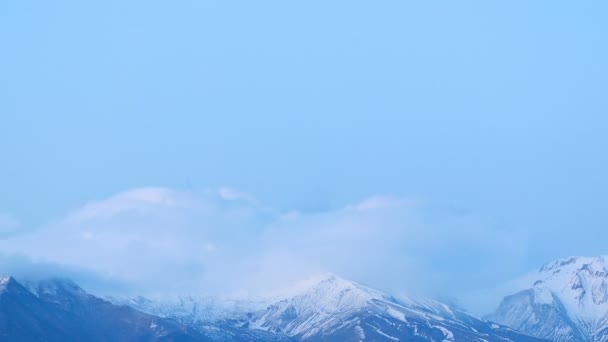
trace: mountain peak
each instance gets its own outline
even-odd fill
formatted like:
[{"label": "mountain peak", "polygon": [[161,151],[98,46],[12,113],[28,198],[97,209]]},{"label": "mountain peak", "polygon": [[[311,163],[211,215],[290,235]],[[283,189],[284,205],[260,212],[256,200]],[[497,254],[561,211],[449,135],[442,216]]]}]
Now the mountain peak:
[{"label": "mountain peak", "polygon": [[387,341],[408,340],[431,341],[489,341],[508,340],[521,342],[542,341],[499,325],[483,321],[448,305],[430,300],[416,301],[409,299],[406,303],[383,292],[330,273],[322,273],[304,280],[270,299],[262,305],[243,305],[230,301],[231,305],[238,304],[238,310],[226,310],[227,306],[222,304],[223,299],[189,297],[187,302],[181,299],[176,303],[149,300],[142,298],[133,298],[122,301],[118,298],[111,299],[116,303],[126,304],[149,313],[171,318],[204,330],[249,337],[223,340],[253,340],[250,336],[259,336],[261,341]]},{"label": "mountain peak", "polygon": [[4,275],[0,275],[0,295],[2,295],[6,293],[14,293],[12,294],[19,293],[28,292],[27,290],[11,276]]},{"label": "mountain peak", "polygon": [[445,341],[466,340],[506,340],[512,337],[519,341],[537,341],[539,340],[522,335],[495,324],[490,324],[444,304],[428,300],[419,302],[411,300],[406,303],[398,300],[387,294],[350,280],[344,279],[332,274],[324,274],[308,280],[297,295],[282,300],[271,305],[267,309],[255,314],[248,324],[250,328],[285,334],[298,340],[399,340],[441,340]]},{"label": "mountain peak", "polygon": [[585,267],[588,267],[592,265],[597,268],[601,267],[604,268],[608,267],[608,256],[597,256],[593,257],[575,256],[559,259],[548,263],[544,265],[539,269],[539,273],[555,273],[560,272],[563,270],[579,270]]},{"label": "mountain peak", "polygon": [[331,288],[350,289],[365,292],[374,293],[378,295],[382,293],[360,283],[350,280],[341,277],[332,273],[322,273],[310,277],[292,287],[292,291],[297,291],[306,292],[315,289],[327,289]]},{"label": "mountain peak", "polygon": [[5,290],[11,283],[15,281],[11,276],[4,275],[0,275],[0,293],[4,292]]},{"label": "mountain peak", "polygon": [[534,288],[544,288],[555,296],[557,296],[571,314],[581,315],[590,317],[598,315],[598,309],[593,307],[601,306],[600,311],[608,314],[608,258],[601,256],[596,257],[572,257],[561,259],[543,266],[536,277],[534,284]]},{"label": "mountain peak", "polygon": [[5,275],[0,275],[0,285],[6,285],[10,280],[11,282],[12,277]]},{"label": "mountain peak", "polygon": [[546,264],[539,269],[538,273],[534,274],[530,288],[505,298],[496,313],[497,321],[529,333],[559,341],[567,341],[573,338],[595,340],[600,337],[608,339],[608,257],[602,256],[590,257],[574,256],[557,260]]},{"label": "mountain peak", "polygon": [[286,300],[297,301],[304,303],[314,303],[318,309],[330,310],[347,307],[351,309],[363,307],[369,302],[373,300],[390,300],[390,296],[382,292],[353,281],[342,278],[334,274],[328,273],[324,273],[309,278],[293,287],[282,297]]}]

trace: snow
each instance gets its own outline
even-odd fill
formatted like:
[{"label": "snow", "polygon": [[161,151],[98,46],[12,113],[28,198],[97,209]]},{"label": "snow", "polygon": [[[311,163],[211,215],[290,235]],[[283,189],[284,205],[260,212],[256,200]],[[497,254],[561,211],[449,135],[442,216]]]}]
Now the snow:
[{"label": "snow", "polygon": [[154,301],[139,297],[123,299],[117,298],[108,298],[115,303],[128,305],[145,312],[164,317],[171,317],[183,322],[213,327],[214,323],[223,322],[227,319],[253,330],[260,330],[272,333],[279,332],[298,339],[319,338],[349,331],[358,339],[365,340],[372,331],[389,340],[399,340],[393,329],[412,329],[414,335],[427,336],[429,329],[440,330],[444,336],[443,341],[450,342],[456,338],[453,332],[461,335],[466,329],[468,336],[482,335],[472,328],[472,323],[487,326],[485,323],[461,311],[432,300],[411,300],[401,301],[385,293],[331,274],[324,274],[304,281],[271,298],[243,298],[235,299],[188,296],[182,296],[172,300]]},{"label": "snow", "polygon": [[9,276],[1,275],[0,278],[0,294],[4,292],[6,288],[6,287],[12,278]]},{"label": "snow", "polygon": [[433,326],[433,327],[438,329],[441,330],[445,337],[444,342],[450,341],[454,341],[454,337],[453,333],[449,330],[443,327],[439,326]]},{"label": "snow", "polygon": [[548,299],[548,295],[554,294],[566,308],[570,317],[575,320],[592,321],[605,316],[608,312],[608,258],[601,256],[597,257],[571,257],[558,260],[544,266],[539,273],[537,282],[542,281],[534,288],[541,288],[545,291],[535,292],[535,299],[543,303],[552,303]]},{"label": "snow", "polygon": [[362,326],[358,325],[355,327],[355,331],[357,334],[358,339],[359,337],[359,341],[364,341],[366,337],[365,332],[361,327]]},{"label": "snow", "polygon": [[399,338],[389,335],[383,332],[379,329],[375,330],[381,335],[395,341],[399,341]]},{"label": "snow", "polygon": [[390,306],[387,310],[387,313],[392,317],[404,322],[407,322],[406,318],[404,313],[395,309],[391,307]]},{"label": "snow", "polygon": [[147,313],[163,317],[179,318],[194,321],[216,321],[228,318],[237,318],[247,313],[262,310],[272,303],[272,300],[265,298],[242,298],[195,296],[181,296],[149,299],[142,297],[129,297],[125,298],[117,297],[107,297],[105,298],[117,305],[127,305]]},{"label": "snow", "polygon": [[535,303],[540,304],[551,304],[554,302],[553,299],[552,292],[547,288],[543,286],[536,285],[535,287],[534,285],[534,297]]},{"label": "snow", "polygon": [[299,284],[293,292],[299,294],[273,304],[265,314],[252,322],[253,327],[268,329],[274,331],[278,329],[285,315],[297,313],[298,319],[291,322],[282,328],[290,336],[302,335],[304,337],[312,336],[319,331],[331,331],[339,328],[350,314],[364,308],[374,300],[385,300],[389,297],[380,292],[350,281],[345,280],[333,275],[326,275],[312,281],[308,281],[304,284]]},{"label": "snow", "polygon": [[[567,340],[572,338],[574,330],[578,330],[591,340],[601,340],[608,334],[600,335],[597,334],[608,328],[608,257],[604,256],[592,257],[578,257],[574,256],[561,259],[548,263],[540,268],[536,273],[529,275],[528,289],[532,290],[533,305],[550,305],[555,312],[563,312],[562,307],[566,310],[563,318],[538,316],[531,306],[510,312],[503,323],[511,324],[515,327],[529,326],[539,332],[550,334],[552,339]],[[562,319],[562,326],[551,326],[556,319]],[[549,325],[543,327],[542,322]]]}]

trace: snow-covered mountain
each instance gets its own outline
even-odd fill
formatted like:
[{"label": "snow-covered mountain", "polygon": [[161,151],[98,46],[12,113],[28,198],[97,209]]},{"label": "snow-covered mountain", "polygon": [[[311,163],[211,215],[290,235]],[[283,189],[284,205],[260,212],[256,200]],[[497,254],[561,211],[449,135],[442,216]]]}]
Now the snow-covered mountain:
[{"label": "snow-covered mountain", "polygon": [[[208,332],[214,327],[220,331],[229,327],[257,333],[266,333],[265,337],[274,336],[279,339],[301,341],[495,341],[540,341],[540,339],[522,334],[504,326],[483,321],[462,311],[435,301],[416,301],[409,299],[397,299],[383,292],[331,275],[325,275],[299,286],[281,298],[273,298],[266,303],[257,300],[231,301],[227,303],[219,303],[208,298],[196,302],[192,296],[172,304],[149,301],[141,298],[133,299],[113,300],[131,305],[140,310],[162,316],[176,319],[181,322],[197,326]],[[209,312],[217,309],[216,313]]]},{"label": "snow-covered mountain", "polygon": [[546,264],[530,277],[530,288],[504,298],[496,312],[488,318],[496,321],[526,333],[559,342],[566,341],[583,341],[604,342],[608,341],[608,257],[570,257]]},{"label": "snow-covered mountain", "polygon": [[156,316],[170,318],[197,329],[207,336],[212,337],[214,341],[247,341],[252,342],[275,341],[294,341],[284,334],[268,332],[262,330],[248,329],[248,323],[253,313],[262,310],[272,303],[272,299],[264,298],[228,298],[197,296],[180,296],[172,299],[152,300],[140,296],[136,297],[105,297],[116,305],[125,305]]},{"label": "snow-covered mountain", "polygon": [[61,280],[51,280],[32,284],[26,288],[10,276],[1,276],[0,281],[0,340],[5,341],[174,341],[214,341],[196,330],[168,319],[158,317],[143,313],[129,307],[113,305],[109,302],[88,294],[71,281]]}]

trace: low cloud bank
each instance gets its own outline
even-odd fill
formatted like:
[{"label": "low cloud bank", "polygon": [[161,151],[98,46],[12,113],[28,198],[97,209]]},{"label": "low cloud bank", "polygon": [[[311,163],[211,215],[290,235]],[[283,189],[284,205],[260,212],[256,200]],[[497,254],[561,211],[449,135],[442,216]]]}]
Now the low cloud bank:
[{"label": "low cloud bank", "polygon": [[254,196],[226,188],[211,192],[187,192],[164,188],[139,188],[86,204],[58,221],[50,223],[36,230],[9,236],[0,241],[0,265],[5,272],[68,276],[96,290],[109,293],[128,292],[149,295],[184,293],[206,295],[266,294],[318,272],[330,272],[398,294],[408,292],[457,298],[462,295],[489,286],[501,278],[501,268],[507,269],[526,256],[526,236],[523,232],[502,229],[472,215],[438,210],[416,200],[391,197],[374,197],[336,209],[313,213],[279,211],[256,200]]}]

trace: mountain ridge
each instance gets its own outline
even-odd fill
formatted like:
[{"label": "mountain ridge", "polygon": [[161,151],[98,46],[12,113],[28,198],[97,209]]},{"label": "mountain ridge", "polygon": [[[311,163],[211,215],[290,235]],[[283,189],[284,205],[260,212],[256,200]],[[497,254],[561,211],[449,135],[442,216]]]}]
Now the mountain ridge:
[{"label": "mountain ridge", "polygon": [[[250,311],[244,310],[234,315],[232,319],[209,319],[215,315],[201,315],[196,311],[197,305],[191,303],[187,307],[178,305],[173,309],[166,307],[154,307],[154,301],[130,301],[132,305],[138,303],[145,303],[145,307],[134,306],[139,309],[157,313],[162,311],[167,316],[195,326],[231,325],[235,327],[275,334],[299,341],[384,341],[407,340],[432,341],[542,341],[540,339],[517,332],[505,326],[483,321],[465,312],[442,303],[430,300],[398,299],[386,293],[349,280],[344,279],[332,274],[326,274],[309,281],[304,286],[298,285],[281,298],[275,298],[264,308]],[[207,306],[203,299],[198,308]]]},{"label": "mountain ridge", "polygon": [[143,313],[127,306],[117,306],[87,293],[72,282],[63,281],[41,282],[38,287],[41,292],[35,293],[25,287],[12,277],[3,275],[0,279],[0,339],[14,341],[67,341],[71,340],[92,341],[208,341],[211,340],[192,329],[173,321]]},{"label": "mountain ridge", "polygon": [[489,318],[501,323],[532,335],[551,339],[558,342],[567,341],[583,341],[604,342],[608,341],[608,257],[604,256],[590,257],[572,256],[547,263],[530,277],[529,287],[504,298],[495,312]]}]

